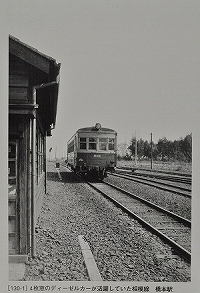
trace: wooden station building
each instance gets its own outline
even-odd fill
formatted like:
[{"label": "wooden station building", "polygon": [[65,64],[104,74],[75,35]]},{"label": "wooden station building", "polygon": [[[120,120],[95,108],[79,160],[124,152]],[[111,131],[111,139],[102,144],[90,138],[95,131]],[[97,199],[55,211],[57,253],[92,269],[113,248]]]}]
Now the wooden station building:
[{"label": "wooden station building", "polygon": [[43,54],[12,36],[9,36],[9,136],[8,159],[8,179],[9,183],[8,196],[8,224],[9,262],[22,261],[26,261],[28,254],[34,256],[35,252],[35,226],[40,209],[43,202],[43,197],[46,191],[46,137],[51,135],[51,131],[55,126],[57,110],[60,64],[54,59]]}]

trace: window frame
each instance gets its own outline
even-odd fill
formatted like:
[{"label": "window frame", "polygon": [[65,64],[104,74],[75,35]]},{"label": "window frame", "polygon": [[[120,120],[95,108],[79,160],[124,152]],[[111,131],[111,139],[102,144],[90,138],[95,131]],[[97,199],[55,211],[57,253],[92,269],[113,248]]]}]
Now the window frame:
[{"label": "window frame", "polygon": [[45,161],[44,163],[45,157],[45,139],[44,134],[43,136],[41,132],[38,127],[36,130],[36,159],[35,157],[36,163],[36,171],[37,183],[38,183],[40,178],[41,178],[45,171]]}]

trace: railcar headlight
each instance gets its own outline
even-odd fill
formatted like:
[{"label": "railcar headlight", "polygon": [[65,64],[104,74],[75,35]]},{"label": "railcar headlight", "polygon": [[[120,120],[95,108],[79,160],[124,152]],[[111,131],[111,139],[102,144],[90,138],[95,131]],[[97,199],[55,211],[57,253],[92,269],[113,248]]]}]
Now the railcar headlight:
[{"label": "railcar headlight", "polygon": [[97,130],[99,130],[101,128],[101,124],[100,123],[96,123],[95,128]]}]

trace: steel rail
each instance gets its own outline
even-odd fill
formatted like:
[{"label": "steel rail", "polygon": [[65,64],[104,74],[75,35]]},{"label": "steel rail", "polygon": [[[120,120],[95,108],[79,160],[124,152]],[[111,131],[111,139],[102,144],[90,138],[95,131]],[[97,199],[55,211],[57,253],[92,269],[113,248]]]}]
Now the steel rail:
[{"label": "steel rail", "polygon": [[184,178],[167,175],[168,176],[164,175],[155,174],[139,173],[136,172],[135,174],[133,171],[133,175],[134,174],[137,176],[151,177],[162,180],[170,181],[184,184],[188,184],[191,185],[192,183],[192,182],[191,178]]},{"label": "steel rail", "polygon": [[164,172],[154,170],[136,169],[128,169],[116,168],[115,170],[119,172],[126,173],[128,172],[133,174],[136,176],[152,177],[155,178],[159,179],[164,180],[181,183],[186,184],[192,184],[192,176],[191,174],[187,174],[188,176],[181,174],[176,174],[172,172]]},{"label": "steel rail", "polygon": [[192,176],[191,174],[185,173],[181,173],[174,171],[159,170],[153,169],[137,168],[129,168],[117,167],[117,169],[122,170],[129,170],[133,172],[138,170],[139,171],[145,171],[150,173],[151,174],[155,173],[166,174],[178,176],[191,178]]},{"label": "steel rail", "polygon": [[185,225],[189,227],[191,227],[191,221],[165,209],[156,204],[153,203],[134,194],[121,188],[114,185],[110,183],[104,182],[106,184],[117,190],[130,196],[144,203],[149,206],[154,208],[155,209],[168,215],[179,221]]},{"label": "steel rail", "polygon": [[[183,192],[184,191],[174,190],[173,188],[181,189],[190,192],[188,189],[172,186],[166,183],[153,182],[149,179],[144,178],[144,179],[132,177],[135,175],[131,175],[127,174],[125,175],[121,174],[117,174],[110,172],[108,172],[108,174],[114,176],[123,178],[137,182],[147,185],[163,190],[178,194],[183,196],[191,198],[192,197],[191,194]],[[165,185],[169,187],[168,188],[163,186],[161,185]]]},{"label": "steel rail", "polygon": [[[151,202],[136,195],[130,192],[123,189],[112,184],[107,182],[102,182],[105,184],[111,187],[136,199],[139,200],[149,206],[154,208],[159,211],[164,213],[176,219],[185,225],[189,227],[191,227],[191,221],[165,209]],[[80,176],[76,174],[76,175],[90,185],[93,184],[90,182],[85,180]],[[68,167],[62,164],[60,164],[64,167],[70,170]]]},{"label": "steel rail", "polygon": [[[191,253],[173,240],[161,232],[156,228],[133,212],[118,201],[114,199],[110,196],[104,192],[98,189],[95,185],[90,182],[87,182],[91,187],[100,193],[105,197],[113,202],[116,206],[120,208],[124,211],[129,215],[140,222],[144,227],[146,227],[165,242],[169,244],[177,253],[187,261],[190,263],[191,261]],[[179,216],[168,211],[167,211],[172,217],[180,219],[181,223],[183,223],[188,226],[191,227],[191,223],[190,221]],[[122,192],[132,196],[132,195],[139,200],[146,202],[145,201],[147,200],[144,200],[135,195],[132,194],[124,190],[114,186],[112,184],[108,184],[104,182],[103,184],[106,184]],[[156,207],[154,208],[161,210],[165,210],[155,205]],[[151,203],[147,201],[149,205],[153,206],[154,204]]]},{"label": "steel rail", "polygon": [[[184,259],[190,263],[191,263],[191,253],[173,240],[171,239],[149,223],[134,213],[118,201],[114,199],[110,196],[96,187],[95,188],[94,184],[85,180],[81,177],[76,174],[76,175],[84,181],[95,190],[100,193],[105,197],[115,204],[116,206],[120,208],[133,218],[137,220],[140,224],[148,229],[166,243],[170,245],[177,253],[179,255],[184,258]],[[169,211],[142,198],[134,194],[108,183],[103,182],[102,184],[105,184],[119,191],[137,199],[142,202],[160,211],[165,213],[170,216],[176,219],[185,225],[191,228],[191,221]],[[68,169],[70,169],[67,167],[62,164],[62,166]]]}]

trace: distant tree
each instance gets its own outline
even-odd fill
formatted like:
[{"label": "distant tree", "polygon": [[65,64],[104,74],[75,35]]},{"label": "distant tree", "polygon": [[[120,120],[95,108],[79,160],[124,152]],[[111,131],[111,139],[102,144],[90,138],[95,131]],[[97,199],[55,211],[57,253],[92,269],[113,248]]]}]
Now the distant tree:
[{"label": "distant tree", "polygon": [[[144,143],[143,139],[139,138],[141,139],[137,140],[137,156],[139,159],[143,157],[144,157]],[[136,143],[136,139],[134,136],[131,141],[131,143],[129,147],[128,147],[131,152],[132,156],[135,156]]]},{"label": "distant tree", "polygon": [[167,154],[167,156],[168,160],[174,159],[172,158],[174,157],[173,150],[173,142],[169,140],[168,140],[166,144]]},{"label": "distant tree", "polygon": [[137,142],[137,154],[139,159],[143,157],[144,157],[144,141],[140,138]]},{"label": "distant tree", "polygon": [[159,139],[157,145],[158,155],[161,156],[161,160],[164,161],[166,156],[167,156],[167,142],[168,142],[166,137],[161,138],[163,139]]},{"label": "distant tree", "polygon": [[176,160],[182,161],[183,159],[183,157],[180,150],[180,141],[178,140],[174,140],[173,145],[173,158],[174,162]]},{"label": "distant tree", "polygon": [[152,145],[153,150],[153,154],[151,155],[153,155],[153,159],[156,160],[158,159],[158,152],[157,145],[153,143],[153,147]]},{"label": "distant tree", "polygon": [[125,141],[124,143],[121,143],[117,145],[117,153],[118,159],[130,159],[131,153],[129,147],[128,149],[128,145]]},{"label": "distant tree", "polygon": [[148,159],[151,157],[151,147],[148,141],[146,141],[148,140],[144,141],[144,157]]},{"label": "distant tree", "polygon": [[185,138],[180,140],[180,150],[184,156],[184,157],[187,162],[191,162],[192,160],[192,134],[190,134],[185,137]]},{"label": "distant tree", "polygon": [[[182,138],[178,140],[171,141],[164,137],[158,140],[157,144],[156,145],[153,141],[152,144],[152,155],[154,160],[160,159],[163,161],[175,160],[191,162],[192,160],[192,134],[188,134],[184,139]],[[151,157],[151,143],[140,138],[137,142],[137,155],[139,159],[143,158],[146,159],[150,159]],[[130,144],[128,148],[130,151],[130,155],[135,156],[136,139],[133,137]]]},{"label": "distant tree", "polygon": [[135,149],[136,143],[136,139],[134,136],[131,140],[130,144],[128,148],[133,156],[135,155]]}]

